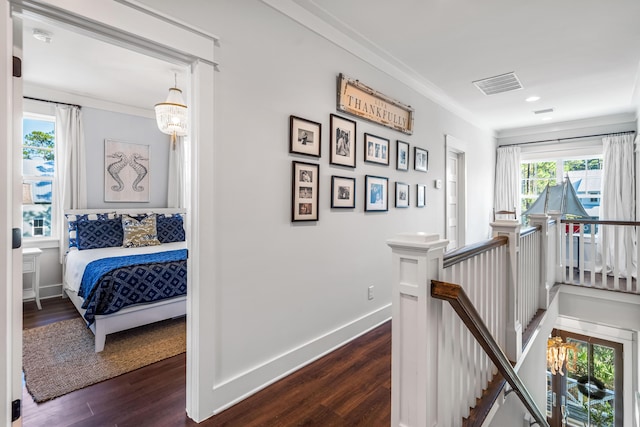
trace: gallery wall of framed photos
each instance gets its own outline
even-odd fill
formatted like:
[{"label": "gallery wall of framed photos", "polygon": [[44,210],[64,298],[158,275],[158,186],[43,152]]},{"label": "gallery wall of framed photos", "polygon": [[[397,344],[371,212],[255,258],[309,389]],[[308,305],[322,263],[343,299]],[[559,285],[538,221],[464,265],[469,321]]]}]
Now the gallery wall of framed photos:
[{"label": "gallery wall of framed photos", "polygon": [[[423,208],[427,205],[427,193],[426,178],[429,168],[429,152],[425,147],[426,143],[413,143],[404,135],[402,139],[394,138],[393,132],[413,133],[413,110],[411,110],[411,129],[391,126],[379,130],[369,122],[376,121],[369,117],[361,124],[355,119],[332,113],[328,113],[328,157],[329,179],[320,175],[320,166],[323,144],[322,119],[301,117],[297,115],[289,115],[289,153],[293,157],[292,168],[291,221],[319,221],[320,206],[329,206],[331,210],[356,210],[360,206],[364,213],[388,212],[390,204],[396,209]],[[320,186],[328,185],[330,189],[330,199],[326,201],[320,199]],[[357,157],[359,151],[364,169],[361,175],[357,174],[359,163]],[[391,180],[390,175],[402,179]],[[351,114],[350,110],[337,110]],[[358,128],[364,128],[359,135]]]}]

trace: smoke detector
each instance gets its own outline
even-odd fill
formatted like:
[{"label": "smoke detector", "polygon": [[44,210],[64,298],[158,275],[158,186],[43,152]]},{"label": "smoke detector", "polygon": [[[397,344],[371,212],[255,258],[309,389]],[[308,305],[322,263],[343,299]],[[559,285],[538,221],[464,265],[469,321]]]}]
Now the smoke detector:
[{"label": "smoke detector", "polygon": [[52,34],[46,31],[37,28],[33,30],[33,37],[36,39],[45,43],[50,43],[52,40]]},{"label": "smoke detector", "polygon": [[472,82],[478,89],[486,95],[490,95],[512,91],[522,89],[523,87],[518,78],[514,72],[511,72],[475,81]]}]

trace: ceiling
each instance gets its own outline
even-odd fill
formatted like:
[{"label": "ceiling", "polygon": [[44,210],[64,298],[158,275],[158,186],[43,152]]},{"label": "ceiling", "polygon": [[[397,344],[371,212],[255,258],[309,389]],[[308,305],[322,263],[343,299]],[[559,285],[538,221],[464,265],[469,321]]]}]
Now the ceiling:
[{"label": "ceiling", "polygon": [[[637,86],[640,61],[640,0],[539,0],[535,1],[493,0],[401,0],[387,1],[355,0],[293,0],[299,5],[372,50],[384,59],[391,60],[429,86],[446,94],[452,105],[466,110],[479,122],[495,130],[499,130],[636,111],[640,97]],[[514,71],[523,87],[519,90],[486,96],[471,82]],[[552,113],[536,114],[532,111],[554,108]],[[541,97],[538,101],[529,103],[524,100],[533,95]]]},{"label": "ceiling", "polygon": [[[497,131],[623,113],[635,113],[640,102],[638,83],[640,59],[640,0],[540,0],[533,2],[506,0],[400,0],[389,1],[355,0],[290,0],[334,29],[346,34],[362,48],[372,52],[433,95],[441,104],[480,125]],[[166,97],[168,87],[173,85],[174,65],[42,23],[26,21],[25,26],[24,49],[24,80],[39,86],[60,88],[89,97],[110,99],[114,102],[149,109]],[[471,82],[514,71],[523,89],[486,96]],[[39,42],[30,35],[35,27],[50,31],[54,36],[50,43]],[[185,73],[178,76],[178,87],[185,86]],[[537,102],[525,102],[525,98],[533,95],[541,97]],[[534,114],[536,110],[554,109],[552,113]]]},{"label": "ceiling", "polygon": [[[153,117],[153,106],[165,100],[176,78],[179,88],[184,89],[188,78],[186,68],[161,60],[54,25],[48,22],[38,21],[30,17],[23,17],[23,80],[25,84],[25,96],[40,98],[41,88],[47,93],[52,90],[70,94],[72,99],[79,99],[70,103],[94,100],[147,110],[149,115]],[[40,30],[50,34],[51,39],[49,43],[38,40],[33,36],[34,30]],[[69,97],[64,97],[53,101],[68,102]]]}]

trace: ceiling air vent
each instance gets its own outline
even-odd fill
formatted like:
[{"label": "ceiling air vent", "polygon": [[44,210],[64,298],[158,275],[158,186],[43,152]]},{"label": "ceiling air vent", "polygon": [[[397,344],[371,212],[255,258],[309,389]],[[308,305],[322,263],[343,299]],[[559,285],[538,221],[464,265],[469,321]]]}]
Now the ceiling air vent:
[{"label": "ceiling air vent", "polygon": [[518,90],[523,88],[518,78],[513,71],[509,73],[475,81],[473,83],[476,87],[486,95],[491,95],[511,91]]},{"label": "ceiling air vent", "polygon": [[535,115],[536,114],[544,114],[551,113],[555,110],[552,108],[549,108],[545,109],[537,110],[533,111]]}]

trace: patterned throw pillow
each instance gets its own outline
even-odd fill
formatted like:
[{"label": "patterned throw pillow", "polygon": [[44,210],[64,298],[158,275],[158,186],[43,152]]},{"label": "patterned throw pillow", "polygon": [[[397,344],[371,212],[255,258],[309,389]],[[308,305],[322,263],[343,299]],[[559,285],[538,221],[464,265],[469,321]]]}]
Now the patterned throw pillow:
[{"label": "patterned throw pillow", "polygon": [[116,212],[109,212],[107,213],[85,214],[66,214],[67,221],[68,225],[69,249],[78,249],[77,232],[77,222],[80,220],[104,220],[117,218]]},{"label": "patterned throw pillow", "polygon": [[119,247],[123,245],[123,231],[121,218],[98,220],[91,220],[81,219],[77,221],[77,245],[79,250],[92,249],[110,247]]},{"label": "patterned throw pillow", "polygon": [[157,217],[157,228],[158,240],[162,243],[180,242],[185,240],[185,231],[183,225],[183,216],[179,214],[168,215],[160,214]]},{"label": "patterned throw pillow", "polygon": [[140,247],[160,245],[162,243],[157,239],[156,218],[156,214],[151,214],[140,220],[138,220],[128,215],[122,215],[122,225],[124,234],[123,239],[123,247]]}]

